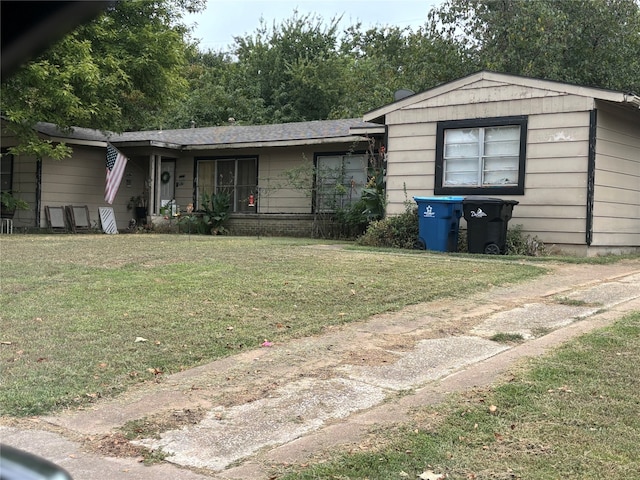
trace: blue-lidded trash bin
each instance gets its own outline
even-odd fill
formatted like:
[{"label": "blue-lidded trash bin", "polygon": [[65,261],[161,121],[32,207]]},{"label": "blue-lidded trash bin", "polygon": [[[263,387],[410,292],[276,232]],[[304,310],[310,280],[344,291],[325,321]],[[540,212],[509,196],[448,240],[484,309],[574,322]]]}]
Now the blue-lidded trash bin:
[{"label": "blue-lidded trash bin", "polygon": [[463,212],[467,225],[467,241],[469,253],[500,254],[506,253],[506,241],[508,222],[512,216],[513,207],[520,202],[513,200],[504,200],[499,198],[476,196],[467,196],[463,201]]},{"label": "blue-lidded trash bin", "polygon": [[413,197],[418,206],[419,236],[417,243],[417,248],[447,252],[453,252],[457,251],[459,224],[459,220],[463,213],[462,203],[465,197],[449,196],[442,197]]}]

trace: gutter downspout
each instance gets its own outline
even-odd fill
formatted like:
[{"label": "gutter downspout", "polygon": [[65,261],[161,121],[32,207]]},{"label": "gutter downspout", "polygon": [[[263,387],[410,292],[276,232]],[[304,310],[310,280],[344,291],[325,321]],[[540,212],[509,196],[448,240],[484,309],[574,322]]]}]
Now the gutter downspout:
[{"label": "gutter downspout", "polygon": [[36,164],[36,181],[35,198],[36,202],[35,221],[35,227],[39,229],[41,226],[41,220],[42,198],[42,159],[37,157]]},{"label": "gutter downspout", "polygon": [[597,109],[590,110],[589,131],[588,164],[587,179],[587,193],[586,216],[586,245],[590,246],[593,239],[593,219],[595,180],[596,140],[597,118]]}]

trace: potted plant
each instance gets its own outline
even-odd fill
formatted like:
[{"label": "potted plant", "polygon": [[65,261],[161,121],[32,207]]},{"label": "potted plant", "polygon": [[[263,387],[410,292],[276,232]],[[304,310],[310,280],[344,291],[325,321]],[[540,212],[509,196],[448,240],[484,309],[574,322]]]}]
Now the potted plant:
[{"label": "potted plant", "polygon": [[3,192],[0,194],[1,210],[1,218],[13,218],[16,210],[29,210],[29,204],[25,201],[16,197],[9,192]]},{"label": "potted plant", "polygon": [[127,206],[127,210],[135,210],[135,217],[138,223],[146,223],[147,213],[147,198],[144,192],[140,195],[131,197]]}]

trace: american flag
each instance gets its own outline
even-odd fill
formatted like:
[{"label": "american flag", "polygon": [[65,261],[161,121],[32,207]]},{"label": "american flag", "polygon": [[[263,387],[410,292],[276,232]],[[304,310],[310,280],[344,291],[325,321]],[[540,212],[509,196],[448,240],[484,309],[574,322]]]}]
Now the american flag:
[{"label": "american flag", "polygon": [[104,200],[109,204],[112,204],[117,192],[123,176],[128,159],[123,154],[110,144],[107,145],[106,170],[106,183]]}]

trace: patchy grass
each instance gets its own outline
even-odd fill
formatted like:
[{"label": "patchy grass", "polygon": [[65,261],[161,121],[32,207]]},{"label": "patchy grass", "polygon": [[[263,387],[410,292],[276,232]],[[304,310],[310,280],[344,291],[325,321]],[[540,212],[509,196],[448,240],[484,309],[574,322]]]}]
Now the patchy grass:
[{"label": "patchy grass", "polygon": [[490,340],[501,343],[510,344],[516,344],[524,342],[524,338],[521,334],[515,333],[497,333],[491,337]]},{"label": "patchy grass", "polygon": [[529,279],[544,272],[543,268],[518,263],[400,251],[378,252],[327,247],[312,239],[244,238],[174,235],[16,235],[0,237],[2,260],[0,264],[1,292],[0,364],[2,368],[0,414],[21,416],[41,414],[93,402],[98,398],[115,395],[135,383],[162,381],[163,376],[247,349],[257,348],[265,339],[274,342],[321,333],[325,327],[361,320],[372,315],[439,298],[463,295],[496,285]]},{"label": "patchy grass", "polygon": [[602,306],[602,303],[596,302],[588,302],[584,300],[578,299],[574,299],[566,297],[555,297],[555,302],[562,305],[579,307],[580,306]]},{"label": "patchy grass", "polygon": [[322,478],[363,479],[415,478],[428,470],[445,476],[450,479],[517,479],[538,480],[554,478],[573,479],[639,479],[640,409],[637,393],[640,388],[637,366],[640,361],[640,311],[624,318],[611,327],[589,334],[562,346],[551,355],[530,361],[526,368],[520,368],[509,382],[490,390],[455,396],[446,404],[439,407],[417,409],[411,423],[402,425],[392,431],[373,432],[369,440],[353,449],[359,453],[341,454],[326,462],[297,470],[279,479],[315,479]]},{"label": "patchy grass", "polygon": [[157,439],[161,438],[161,433],[171,430],[175,430],[190,425],[194,425],[200,422],[206,416],[207,412],[204,408],[186,409],[176,410],[148,416],[144,418],[127,422],[119,429],[127,440],[131,440],[153,438]]}]

